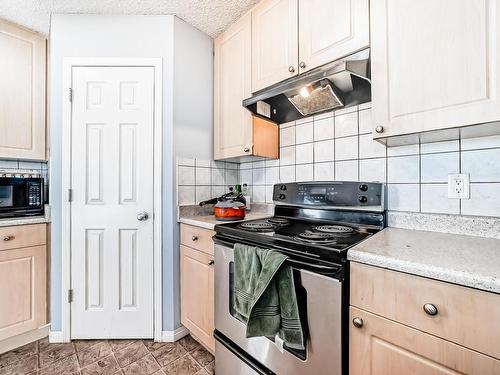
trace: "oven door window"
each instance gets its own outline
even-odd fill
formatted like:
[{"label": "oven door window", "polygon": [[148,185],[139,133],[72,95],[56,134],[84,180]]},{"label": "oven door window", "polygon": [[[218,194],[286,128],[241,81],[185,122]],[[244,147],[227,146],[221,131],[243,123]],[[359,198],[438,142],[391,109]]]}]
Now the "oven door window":
[{"label": "oven door window", "polygon": [[7,185],[3,186],[0,186],[0,207],[12,207],[13,205],[13,186]]},{"label": "oven door window", "polygon": [[[283,344],[283,348],[301,360],[307,360],[307,344],[309,337],[307,326],[307,292],[301,283],[300,271],[294,268],[293,270],[294,274],[295,287],[298,305],[299,307],[299,314],[302,327],[306,341],[306,350],[299,350],[287,347],[286,343]],[[239,320],[242,324],[246,324],[239,317],[234,308],[234,262],[229,262],[229,312],[235,319]],[[265,337],[273,342],[275,342],[275,337]]]}]

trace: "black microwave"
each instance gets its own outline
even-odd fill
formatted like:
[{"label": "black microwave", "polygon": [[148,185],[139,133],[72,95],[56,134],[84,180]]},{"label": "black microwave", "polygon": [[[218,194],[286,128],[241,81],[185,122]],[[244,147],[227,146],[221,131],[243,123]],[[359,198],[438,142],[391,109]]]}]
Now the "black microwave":
[{"label": "black microwave", "polygon": [[0,177],[0,218],[8,218],[44,215],[44,185],[43,178],[33,177]]}]

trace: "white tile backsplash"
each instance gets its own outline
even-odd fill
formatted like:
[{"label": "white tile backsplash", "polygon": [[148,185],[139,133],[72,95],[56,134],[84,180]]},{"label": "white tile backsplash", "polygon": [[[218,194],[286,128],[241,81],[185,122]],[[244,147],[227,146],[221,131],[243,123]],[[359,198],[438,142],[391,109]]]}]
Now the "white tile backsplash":
[{"label": "white tile backsplash", "polygon": [[[359,106],[322,114],[302,120],[280,125],[280,159],[240,163],[212,162],[205,160],[179,159],[178,165],[185,167],[198,166],[195,170],[195,186],[179,185],[179,201],[185,204],[193,204],[205,196],[210,185],[210,197],[221,195],[228,191],[227,183],[236,181],[247,184],[255,202],[272,202],[272,185],[279,182],[347,180],[374,181],[386,183],[388,210],[435,213],[489,216],[500,216],[500,136],[475,138],[441,142],[416,144],[388,148],[372,139],[373,124],[371,104],[367,103]],[[447,174],[459,172],[471,174],[471,199],[447,199]],[[192,182],[193,175],[187,171],[182,182]],[[7,165],[18,167],[19,161],[6,161]],[[207,185],[207,170],[209,170],[210,184]]]},{"label": "white tile backsplash", "polygon": [[183,166],[179,166],[178,169],[178,183],[181,185],[195,185],[195,168]]},{"label": "white tile backsplash", "polygon": [[335,137],[343,137],[350,136],[358,134],[358,113],[356,112],[335,116]]},{"label": "white tile backsplash", "polygon": [[296,146],[296,164],[301,164],[312,163],[313,161],[313,143],[309,143],[305,144],[301,144]]},{"label": "white tile backsplash", "polygon": [[335,139],[335,160],[341,160],[358,159],[358,136],[352,136],[343,138]]},{"label": "white tile backsplash", "polygon": [[459,165],[459,152],[453,152],[449,153],[441,153],[421,155],[421,183],[447,183],[449,173],[458,173],[460,168]]},{"label": "white tile backsplash", "polygon": [[497,149],[487,149],[462,152],[462,172],[470,174],[470,182],[500,182],[500,148]]},{"label": "white tile backsplash", "polygon": [[428,213],[435,213],[456,214],[460,213],[460,199],[449,199],[447,195],[448,191],[447,184],[421,184],[421,212]]},{"label": "white tile backsplash", "polygon": [[394,157],[388,158],[387,171],[388,183],[419,183],[419,156],[404,156],[402,157]]}]

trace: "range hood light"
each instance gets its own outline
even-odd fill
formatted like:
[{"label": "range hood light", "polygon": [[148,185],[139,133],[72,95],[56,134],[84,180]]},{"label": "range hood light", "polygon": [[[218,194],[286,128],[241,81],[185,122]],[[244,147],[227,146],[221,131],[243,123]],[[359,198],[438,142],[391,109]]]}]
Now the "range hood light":
[{"label": "range hood light", "polygon": [[309,86],[305,86],[300,89],[300,92],[299,92],[302,97],[305,98],[309,97],[313,90],[313,89],[312,85],[307,85]]}]

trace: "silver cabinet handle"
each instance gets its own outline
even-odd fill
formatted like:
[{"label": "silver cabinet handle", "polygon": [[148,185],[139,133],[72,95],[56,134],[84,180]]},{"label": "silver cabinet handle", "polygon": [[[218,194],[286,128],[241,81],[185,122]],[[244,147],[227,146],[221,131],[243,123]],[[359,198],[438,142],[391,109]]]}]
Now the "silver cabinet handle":
[{"label": "silver cabinet handle", "polygon": [[198,236],[194,235],[192,237],[192,241],[197,241],[198,240]]},{"label": "silver cabinet handle", "polygon": [[375,129],[376,132],[379,133],[383,133],[384,131],[384,127],[380,125],[378,125]]},{"label": "silver cabinet handle", "polygon": [[302,69],[306,68],[306,63],[303,61],[299,63],[299,67]]},{"label": "silver cabinet handle", "polygon": [[3,241],[9,241],[15,238],[13,237],[15,236],[7,235],[9,236],[4,236],[3,239]]},{"label": "silver cabinet handle", "polygon": [[214,260],[210,260],[208,263],[209,266],[213,265],[215,262]]},{"label": "silver cabinet handle", "polygon": [[356,328],[360,328],[364,326],[363,325],[364,323],[362,318],[356,317],[355,317],[352,322],[353,324]]},{"label": "silver cabinet handle", "polygon": [[149,217],[148,213],[146,212],[139,212],[141,213],[137,214],[137,220],[140,221],[146,221]]},{"label": "silver cabinet handle", "polygon": [[288,69],[288,70],[290,73],[294,73],[295,72],[295,68],[292,66],[291,65]]},{"label": "silver cabinet handle", "polygon": [[245,153],[247,153],[251,150],[250,149],[249,147],[245,147],[244,150]]},{"label": "silver cabinet handle", "polygon": [[430,303],[427,303],[423,305],[423,310],[429,315],[434,316],[438,314],[438,310],[436,306],[435,305]]}]

